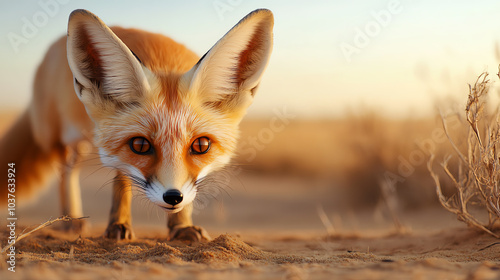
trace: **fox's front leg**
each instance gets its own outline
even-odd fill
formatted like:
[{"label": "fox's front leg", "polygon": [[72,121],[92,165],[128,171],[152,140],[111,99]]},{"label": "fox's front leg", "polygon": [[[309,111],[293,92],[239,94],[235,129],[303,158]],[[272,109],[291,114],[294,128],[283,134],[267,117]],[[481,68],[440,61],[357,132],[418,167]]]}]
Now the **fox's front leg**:
[{"label": "fox's front leg", "polygon": [[[62,170],[59,192],[60,192],[61,209],[62,215],[77,218],[83,217],[81,194],[79,182],[79,175],[81,154],[84,153],[84,145],[77,145],[74,147],[70,147],[66,148],[65,153],[64,164]],[[62,228],[67,231],[72,231],[78,233],[84,232],[86,228],[86,221],[82,219],[79,219],[66,222],[62,225]]]},{"label": "fox's front leg", "polygon": [[193,208],[191,203],[183,208],[184,209],[177,213],[168,213],[168,219],[169,239],[172,240],[195,241],[207,241],[211,240],[211,239],[207,232],[203,228],[193,225],[192,218],[192,212]]},{"label": "fox's front leg", "polygon": [[133,239],[135,236],[132,227],[131,206],[132,194],[131,183],[128,177],[118,172],[118,173],[114,181],[113,188],[112,205],[110,213],[109,223],[104,235],[105,237],[119,240],[124,239]]}]

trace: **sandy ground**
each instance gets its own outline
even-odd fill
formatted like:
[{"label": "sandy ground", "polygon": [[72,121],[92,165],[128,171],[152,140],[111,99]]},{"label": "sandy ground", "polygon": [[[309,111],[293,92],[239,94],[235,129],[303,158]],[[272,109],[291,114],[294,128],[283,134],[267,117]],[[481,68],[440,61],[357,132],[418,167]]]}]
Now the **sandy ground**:
[{"label": "sandy ground", "polygon": [[[64,233],[51,227],[26,238],[17,247],[16,273],[6,271],[5,259],[1,266],[0,279],[500,279],[500,243],[490,236],[467,229],[450,214],[438,207],[409,211],[398,213],[405,229],[397,231],[384,209],[358,211],[337,208],[336,195],[326,182],[317,181],[311,184],[311,179],[251,174],[243,174],[238,177],[239,187],[235,187],[226,194],[221,194],[197,211],[195,222],[207,229],[214,239],[208,243],[190,245],[167,241],[163,215],[140,198],[135,199],[134,210],[135,229],[138,239],[131,241],[110,241],[100,237],[104,229],[110,202],[109,189],[93,181],[106,180],[107,170],[95,172],[88,170],[83,173],[85,211],[92,226],[87,233],[81,235]],[[35,225],[58,215],[57,201],[52,193],[54,189],[49,189],[33,204],[19,209],[19,232],[25,225]],[[317,212],[320,204],[332,223],[329,235]],[[2,227],[2,241],[6,240],[8,232]]]},{"label": "sandy ground", "polygon": [[319,235],[278,233],[274,235],[246,235],[222,234],[209,243],[189,246],[183,244],[168,242],[158,233],[141,233],[137,240],[129,242],[114,242],[97,237],[77,238],[49,230],[40,233],[21,244],[15,273],[1,271],[2,279],[226,279],[498,279],[500,273],[498,245],[490,237],[463,229],[454,229],[431,234],[415,234],[370,236],[366,235],[338,235],[329,238]]}]

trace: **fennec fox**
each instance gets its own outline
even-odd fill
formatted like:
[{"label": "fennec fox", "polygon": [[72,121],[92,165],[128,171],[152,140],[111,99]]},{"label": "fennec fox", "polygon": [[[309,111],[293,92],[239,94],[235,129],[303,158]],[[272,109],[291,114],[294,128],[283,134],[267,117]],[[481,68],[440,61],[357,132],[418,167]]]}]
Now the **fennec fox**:
[{"label": "fennec fox", "polygon": [[[270,56],[272,47],[273,14],[268,10],[262,9],[251,12],[218,41],[201,59],[182,45],[165,36],[135,29],[109,28],[95,15],[85,10],[74,10],[69,17],[67,37],[61,38],[50,47],[36,74],[33,99],[28,108],[0,142],[2,167],[14,162],[16,171],[16,194],[22,198],[44,185],[55,166],[62,167],[60,189],[63,214],[75,217],[82,216],[77,165],[80,158],[79,143],[90,139],[97,148],[103,165],[115,169],[117,174],[113,184],[112,208],[105,237],[128,240],[133,237],[130,208],[133,187],[138,188],[156,205],[168,212],[169,238],[174,239],[202,240],[208,238],[206,232],[192,223],[192,205],[199,187],[208,174],[221,168],[229,162],[237,146],[238,126],[253,99]],[[7,202],[8,185],[7,172],[2,172],[0,194]]]}]

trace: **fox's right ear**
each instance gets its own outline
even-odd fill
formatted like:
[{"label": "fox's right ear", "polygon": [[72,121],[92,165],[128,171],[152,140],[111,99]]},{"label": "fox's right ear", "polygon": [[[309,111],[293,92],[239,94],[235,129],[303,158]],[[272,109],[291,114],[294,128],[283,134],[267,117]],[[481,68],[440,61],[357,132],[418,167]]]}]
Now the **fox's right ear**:
[{"label": "fox's right ear", "polygon": [[148,72],[125,44],[95,15],[85,10],[74,10],[69,17],[67,40],[67,55],[69,65],[74,77],[75,90],[78,96],[85,106],[90,116],[100,113],[104,105],[117,104],[123,105],[136,103],[149,89],[149,84],[146,76]]}]

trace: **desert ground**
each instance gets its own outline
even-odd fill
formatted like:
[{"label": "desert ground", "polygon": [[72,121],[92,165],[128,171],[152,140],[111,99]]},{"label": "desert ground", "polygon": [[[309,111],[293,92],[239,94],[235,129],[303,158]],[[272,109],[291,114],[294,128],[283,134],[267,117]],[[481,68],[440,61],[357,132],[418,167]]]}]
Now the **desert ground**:
[{"label": "desert ground", "polygon": [[[109,181],[114,174],[101,166],[91,152],[80,177],[87,230],[81,234],[62,232],[57,223],[30,235],[16,245],[16,272],[8,271],[5,256],[0,265],[0,279],[311,279],[500,279],[500,240],[480,231],[468,227],[438,203],[434,184],[425,166],[431,153],[441,158],[451,151],[443,136],[439,118],[391,120],[371,114],[335,120],[291,120],[278,130],[272,130],[268,119],[244,121],[240,144],[243,152],[236,158],[232,167],[222,175],[230,179],[222,189],[217,188],[199,199],[195,206],[195,224],[204,227],[213,238],[211,242],[191,244],[168,241],[164,214],[140,195],[136,195],[133,206],[133,222],[137,239],[129,241],[113,241],[102,238],[111,202]],[[18,222],[17,233],[59,216],[59,205],[55,181],[31,200],[21,202],[17,210]],[[15,119],[16,112],[3,113],[0,131],[5,131],[11,121]],[[3,225],[0,230],[0,244],[5,246],[9,231]],[[382,181],[388,178],[396,178],[393,188],[384,188]],[[1,224],[6,223],[6,211],[0,211]],[[445,192],[453,192],[445,179],[443,183]]]}]

